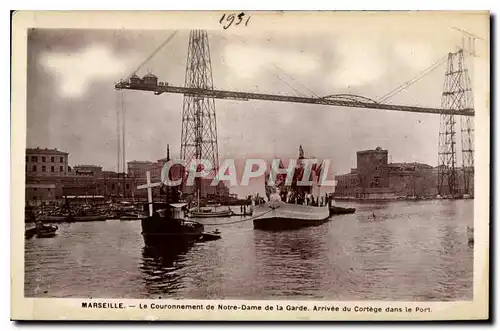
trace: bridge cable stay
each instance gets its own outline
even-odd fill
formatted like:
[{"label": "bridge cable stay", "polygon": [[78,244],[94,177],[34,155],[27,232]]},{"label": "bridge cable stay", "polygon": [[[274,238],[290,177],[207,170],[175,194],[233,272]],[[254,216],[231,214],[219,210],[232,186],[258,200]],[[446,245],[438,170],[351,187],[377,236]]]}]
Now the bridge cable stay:
[{"label": "bridge cable stay", "polygon": [[128,80],[135,74],[149,61],[165,46],[170,42],[177,33],[179,31],[175,30],[169,37],[152,52],[146,59],[142,61],[138,67],[127,77],[127,81]]},{"label": "bridge cable stay", "polygon": [[295,82],[303,88],[311,94],[309,95],[315,96],[313,97],[321,98],[317,94],[302,84],[298,81],[291,75],[289,74],[284,70],[280,67],[278,65],[274,64],[274,66],[284,74],[286,75]]},{"label": "bridge cable stay", "polygon": [[[295,79],[289,74],[281,68],[276,64],[272,64],[285,75],[292,79],[293,81],[299,85],[305,90],[309,93],[305,93],[300,91],[285,80],[275,71],[273,71],[269,68],[265,68],[268,72],[269,73],[279,80],[285,84],[291,89],[297,93],[301,96],[310,97],[310,95],[312,95],[318,98],[320,97]],[[237,35],[236,34],[232,34],[233,37],[246,47],[248,44]],[[229,41],[224,35],[220,35],[227,41]]]},{"label": "bridge cable stay", "polygon": [[422,71],[414,77],[397,87],[380,98],[377,102],[382,103],[393,97],[399,93],[405,90],[411,86],[436,69],[447,60],[447,56],[444,56]]}]

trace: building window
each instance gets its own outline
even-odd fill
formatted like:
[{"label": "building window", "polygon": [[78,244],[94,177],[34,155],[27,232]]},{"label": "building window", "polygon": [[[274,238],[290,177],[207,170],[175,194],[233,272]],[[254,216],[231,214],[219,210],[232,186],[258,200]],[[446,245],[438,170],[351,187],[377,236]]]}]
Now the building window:
[{"label": "building window", "polygon": [[36,165],[33,165],[32,170],[34,172],[38,171],[37,170],[37,169]]},{"label": "building window", "polygon": [[115,190],[115,184],[112,184],[112,190]]},{"label": "building window", "polygon": [[46,162],[46,157],[42,157],[42,162]]},{"label": "building window", "polygon": [[42,172],[45,172],[46,171],[46,167],[44,166],[42,166]]},{"label": "building window", "polygon": [[51,166],[51,172],[54,172],[54,166]]},{"label": "building window", "polygon": [[62,157],[60,157],[60,163],[64,163],[64,158]]},{"label": "building window", "polygon": [[51,157],[51,162],[55,162],[55,157]]},{"label": "building window", "polygon": [[26,163],[27,162],[29,161],[29,157],[27,155],[25,158]]},{"label": "building window", "polygon": [[31,158],[32,162],[37,162],[38,161],[37,156],[32,156]]},{"label": "building window", "polygon": [[60,172],[63,172],[63,166],[60,166]]},{"label": "building window", "polygon": [[126,189],[129,190],[129,184],[126,184]]}]

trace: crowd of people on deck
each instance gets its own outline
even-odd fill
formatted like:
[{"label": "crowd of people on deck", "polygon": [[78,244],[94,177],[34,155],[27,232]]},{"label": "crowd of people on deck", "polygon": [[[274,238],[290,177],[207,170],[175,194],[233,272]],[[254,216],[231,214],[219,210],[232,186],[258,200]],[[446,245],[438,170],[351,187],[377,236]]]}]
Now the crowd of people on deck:
[{"label": "crowd of people on deck", "polygon": [[280,192],[281,201],[283,201],[287,203],[303,205],[310,206],[316,206],[321,207],[325,206],[330,205],[330,200],[327,194],[323,196],[315,196],[310,193],[304,193],[306,192],[299,193],[292,191],[286,192]]}]

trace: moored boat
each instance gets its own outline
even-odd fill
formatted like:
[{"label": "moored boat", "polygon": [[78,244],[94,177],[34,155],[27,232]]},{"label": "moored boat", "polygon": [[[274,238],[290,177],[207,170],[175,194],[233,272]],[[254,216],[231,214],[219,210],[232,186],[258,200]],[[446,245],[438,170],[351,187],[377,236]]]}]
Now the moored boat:
[{"label": "moored boat", "polygon": [[40,223],[40,226],[37,225],[37,232],[36,236],[39,238],[49,238],[54,237],[57,233],[58,227],[55,225],[49,225],[47,226]]},{"label": "moored boat", "polygon": [[217,228],[215,231],[209,232],[203,232],[202,237],[200,240],[201,241],[211,241],[221,239],[221,235],[220,230],[219,232]]},{"label": "moored boat", "polygon": [[39,238],[47,238],[54,237],[57,233],[58,227],[55,225],[45,225],[41,222],[37,222],[35,227],[31,227],[31,228],[25,230],[25,238],[27,239],[31,238],[35,236]]},{"label": "moored boat", "polygon": [[106,215],[79,215],[81,216],[74,215],[76,216],[70,215],[42,215],[37,218],[37,220],[47,223],[73,222],[85,222],[100,221],[104,221],[108,218],[107,217]]},{"label": "moored boat", "polygon": [[201,209],[199,210],[193,210],[189,212],[189,216],[192,218],[212,218],[225,217],[229,217],[233,215],[234,214],[230,209],[224,210],[217,210]]},{"label": "moored boat", "polygon": [[168,205],[157,204],[153,204],[154,207],[152,216],[147,217],[141,220],[142,234],[145,245],[154,247],[161,246],[182,245],[192,243],[198,241],[202,238],[204,230],[203,224],[183,218],[184,211],[183,209],[188,203],[173,203]]},{"label": "moored boat", "polygon": [[346,208],[335,206],[330,206],[329,208],[329,212],[330,216],[335,215],[345,214],[349,214],[354,213],[356,209],[354,208]]}]

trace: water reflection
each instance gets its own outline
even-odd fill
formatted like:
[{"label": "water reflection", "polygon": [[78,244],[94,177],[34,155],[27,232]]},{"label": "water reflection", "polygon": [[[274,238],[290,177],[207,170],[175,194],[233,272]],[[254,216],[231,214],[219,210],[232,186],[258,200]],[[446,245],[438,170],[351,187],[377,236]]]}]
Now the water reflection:
[{"label": "water reflection", "polygon": [[158,247],[144,246],[142,253],[142,262],[140,266],[145,284],[146,290],[149,294],[173,294],[182,288],[181,282],[183,278],[181,271],[186,261],[186,254],[192,245],[178,245],[167,247]]},{"label": "water reflection", "polygon": [[322,271],[329,262],[325,254],[326,249],[325,242],[325,233],[329,225],[324,224],[321,226],[304,228],[296,230],[276,232],[260,231],[255,231],[254,241],[255,249],[255,258],[258,262],[255,267],[255,275],[262,285],[267,296],[298,297],[316,297],[320,295],[314,290],[319,287],[322,277]]},{"label": "water reflection", "polygon": [[[271,232],[254,230],[251,222],[237,223],[219,227],[223,234],[220,240],[184,247],[168,243],[168,249],[145,249],[139,222],[124,222],[116,221],[77,223],[60,226],[60,231],[55,238],[36,238],[25,241],[25,295],[37,297],[152,298],[164,297],[192,299],[278,299],[373,300],[435,301],[472,299],[473,246],[468,247],[466,227],[473,226],[473,201],[451,201],[394,202],[381,204],[349,202],[348,206],[356,208],[356,214],[336,215],[326,224],[290,231]],[[376,220],[369,220],[374,212]],[[210,220],[209,223],[227,222]]]}]

